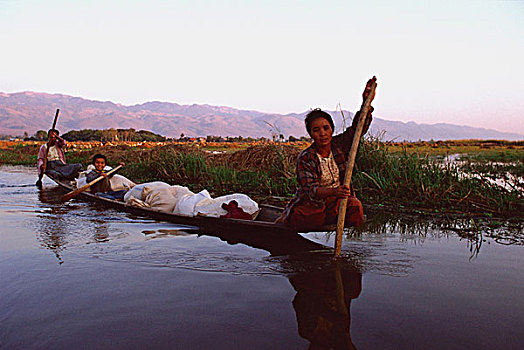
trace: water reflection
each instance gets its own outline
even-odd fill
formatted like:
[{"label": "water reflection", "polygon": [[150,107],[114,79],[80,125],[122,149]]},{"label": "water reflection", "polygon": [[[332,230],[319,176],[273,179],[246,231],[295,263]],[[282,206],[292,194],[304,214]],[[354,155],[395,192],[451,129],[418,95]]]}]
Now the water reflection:
[{"label": "water reflection", "polygon": [[401,238],[412,240],[415,239],[422,243],[426,237],[438,238],[456,235],[466,240],[473,257],[480,252],[482,244],[488,237],[493,239],[496,243],[507,245],[524,245],[524,222],[518,218],[504,221],[488,217],[476,217],[452,215],[426,216],[420,215],[414,214],[393,214],[389,212],[378,212],[372,213],[366,223],[358,229],[351,229],[347,231],[347,237],[359,236],[365,233],[384,235],[392,233],[399,233]]},{"label": "water reflection", "polygon": [[[505,247],[504,244],[522,244],[522,221],[502,225],[474,218],[428,218],[404,215],[369,214],[368,221],[361,229],[347,231],[342,259],[333,260],[330,240],[318,239],[327,246],[297,238],[249,235],[212,237],[197,236],[167,223],[155,222],[79,200],[63,205],[58,198],[64,193],[47,182],[41,192],[32,185],[26,187],[10,184],[35,182],[26,178],[0,177],[0,208],[12,232],[5,232],[3,244],[10,252],[4,256],[12,260],[2,268],[2,319],[7,321],[0,334],[0,343],[20,345],[25,340],[31,344],[42,344],[41,335],[49,333],[64,341],[57,348],[74,348],[74,343],[94,339],[91,334],[103,334],[107,342],[117,342],[143,344],[153,339],[168,348],[182,337],[190,344],[200,334],[187,332],[204,324],[211,332],[208,338],[220,345],[229,323],[245,325],[249,314],[249,326],[263,332],[271,330],[275,336],[295,342],[308,343],[311,349],[336,348],[425,348],[433,341],[442,348],[522,348],[517,325],[522,323],[522,261],[521,247]],[[470,264],[464,261],[466,243],[479,248],[480,258]],[[238,301],[231,295],[242,295],[247,285],[261,287],[251,289],[253,298]],[[50,251],[60,264],[64,259],[69,267],[59,271],[49,264]],[[268,296],[265,291],[276,286],[285,292]],[[288,307],[277,314],[271,309],[283,303]],[[128,320],[141,325],[130,333]],[[278,322],[281,314],[287,317],[283,329]],[[257,342],[256,334],[248,334],[248,341]],[[491,236],[498,244],[483,244]],[[137,314],[145,316],[142,322],[134,322]],[[406,310],[404,317],[398,319],[398,310]],[[35,237],[45,251],[38,246],[35,252]],[[40,263],[41,269],[33,270],[34,263]],[[231,316],[222,310],[235,309]],[[205,307],[193,308],[203,300]],[[220,323],[212,319],[221,313]],[[191,318],[196,309],[200,318]],[[396,320],[397,328],[391,326],[391,320]],[[376,329],[387,330],[377,336]],[[463,237],[462,242],[452,238],[458,236]]]},{"label": "water reflection", "polygon": [[[299,335],[310,342],[309,349],[356,349],[351,337],[350,330],[351,317],[350,308],[352,300],[358,298],[362,290],[362,273],[352,265],[351,260],[346,257],[342,260],[329,258],[328,263],[320,269],[312,269],[291,274],[288,277],[290,283],[296,291],[292,304],[296,314]],[[295,265],[299,271],[304,269],[303,261],[297,261],[292,258],[286,262],[291,267]]]},{"label": "water reflection", "polygon": [[[350,311],[351,301],[360,295],[362,287],[362,277],[357,260],[346,254],[342,259],[334,260],[331,249],[321,244],[312,242],[300,236],[278,237],[273,240],[257,236],[237,234],[220,235],[219,238],[233,245],[240,243],[270,252],[271,258],[265,261],[274,267],[274,271],[287,277],[296,294],[291,302],[296,315],[298,331],[299,335],[310,342],[309,349],[355,349],[350,332]],[[63,262],[61,252],[75,241],[74,218],[80,216],[78,224],[83,226],[82,235],[91,237],[94,242],[108,242],[110,219],[89,210],[89,205],[80,210],[74,205],[63,205],[60,201],[61,192],[57,193],[56,188],[42,188],[39,193],[39,198],[43,211],[39,217],[37,235],[42,245],[56,254],[59,264]],[[161,230],[144,232],[146,242],[154,235],[156,238],[180,236],[178,230]],[[179,267],[180,263],[171,250],[170,257]],[[122,247],[115,247],[122,259]],[[150,260],[155,258],[147,254],[146,258]],[[134,250],[126,249],[127,253]],[[140,255],[133,255],[136,259]]]},{"label": "water reflection", "polygon": [[[269,268],[277,274],[286,276],[296,294],[289,300],[295,312],[298,334],[309,342],[309,349],[355,349],[351,334],[351,303],[362,294],[362,265],[366,265],[365,271],[369,271],[369,266],[378,269],[389,268],[388,272],[405,273],[414,267],[414,259],[400,246],[395,248],[390,242],[382,247],[365,242],[356,253],[347,249],[342,259],[333,260],[331,248],[305,239],[299,236],[270,239],[266,236],[226,235],[216,236],[232,245],[240,243],[269,252],[272,257],[256,263],[251,257],[245,259],[228,256],[216,263],[224,255],[220,252],[209,251],[197,253],[180,248],[185,255],[176,251],[175,245],[161,245],[144,247],[147,243],[132,246],[127,242],[112,243],[96,255],[117,261],[148,262],[161,261],[156,266],[188,267],[227,272],[236,269],[240,273],[258,272]],[[426,218],[405,215],[401,216],[379,213],[369,217],[368,222],[360,229],[347,231],[346,243],[357,237],[371,234],[384,237],[396,234],[401,243],[412,239],[422,244],[427,237],[438,238],[457,234],[466,240],[474,257],[479,253],[485,237],[496,234],[500,237],[513,235],[515,242],[522,244],[522,225],[517,224],[508,231],[507,227],[489,227],[487,223],[469,219],[445,218]],[[102,210],[91,204],[62,204],[56,187],[42,189],[38,194],[42,209],[39,217],[37,234],[41,245],[55,253],[59,263],[63,263],[61,254],[68,246],[78,240],[78,225],[82,226],[83,244],[86,238],[93,243],[110,242],[110,231],[114,235],[115,228],[111,226],[114,216],[102,215]],[[189,235],[180,230],[154,230],[144,232],[144,242],[150,242],[152,238],[170,238]],[[388,257],[383,261],[373,256],[379,249],[388,250]],[[97,249],[84,247],[90,254]]]},{"label": "water reflection", "polygon": [[76,242],[81,236],[83,241],[92,237],[93,242],[107,242],[109,239],[109,224],[107,218],[101,217],[95,213],[88,212],[86,216],[82,209],[80,212],[75,205],[67,204],[66,206],[61,200],[64,191],[56,186],[38,188],[38,195],[40,209],[36,223],[36,234],[41,246],[53,252],[61,265],[63,262],[62,253],[66,250],[68,246]]},{"label": "water reflection", "polygon": [[[296,315],[299,336],[310,342],[309,349],[355,349],[350,333],[350,311],[351,301],[360,295],[362,287],[362,276],[357,262],[346,255],[343,259],[333,260],[331,249],[320,244],[312,242],[300,236],[280,237],[274,240],[262,239],[247,235],[223,235],[218,237],[232,245],[240,243],[268,251],[273,258],[267,261],[272,265],[279,265],[278,274],[286,275],[296,294],[291,302]],[[77,240],[78,225],[82,227],[83,244],[86,237],[91,237],[91,242],[108,242],[111,219],[105,215],[97,215],[96,209],[89,205],[79,208],[73,204],[65,206],[60,200],[61,192],[55,187],[45,187],[38,191],[38,197],[41,207],[41,212],[38,216],[36,234],[41,245],[55,254],[59,263],[63,263],[62,252]],[[178,230],[159,230],[155,237],[175,237],[179,235]],[[145,241],[149,240],[153,232],[146,231]]]},{"label": "water reflection", "polygon": [[54,253],[60,265],[63,263],[61,252],[66,248],[67,240],[68,225],[65,221],[64,215],[67,210],[60,204],[60,193],[54,188],[47,187],[39,189],[38,196],[39,202],[42,203],[43,214],[37,215],[37,238],[40,242],[41,246],[48,249]]}]

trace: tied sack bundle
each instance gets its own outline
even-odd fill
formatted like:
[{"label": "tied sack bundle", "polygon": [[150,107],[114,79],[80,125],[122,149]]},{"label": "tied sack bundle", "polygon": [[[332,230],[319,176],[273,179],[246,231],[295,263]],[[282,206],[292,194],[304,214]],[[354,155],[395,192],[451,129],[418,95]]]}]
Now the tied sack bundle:
[{"label": "tied sack bundle", "polygon": [[164,212],[171,213],[181,197],[190,194],[194,194],[186,187],[176,185],[172,186],[164,182],[158,181],[145,183],[135,186],[132,190],[128,191],[124,197],[125,203],[132,206],[146,207]]},{"label": "tied sack bundle", "polygon": [[196,194],[193,193],[184,195],[181,197],[174,208],[173,213],[179,215],[189,216],[193,216],[198,215],[194,208],[200,203],[207,203],[213,200],[210,195],[208,191],[205,189]]},{"label": "tied sack bundle", "polygon": [[241,216],[231,215],[231,209],[234,208],[240,209],[245,213],[249,214],[250,219],[254,219],[259,211],[258,203],[245,194],[237,193],[222,196],[212,199],[212,201],[202,202],[198,203],[195,207],[195,215],[199,215],[215,217],[230,217],[248,219],[248,216]]},{"label": "tied sack bundle", "polygon": [[170,187],[170,185],[164,182],[158,181],[154,181],[156,182],[152,182],[139,184],[135,186],[129,191],[125,194],[124,199],[125,203],[130,205],[132,200],[136,200],[144,202],[145,198],[144,199],[143,193],[144,187],[148,186],[149,187]]},{"label": "tied sack bundle", "polygon": [[190,194],[194,194],[186,187],[175,185],[174,186],[164,187],[153,187],[145,186],[143,190],[144,201],[153,209],[163,212],[169,213],[173,212],[174,209],[180,199],[184,196]]},{"label": "tied sack bundle", "polygon": [[[203,190],[197,194],[187,195],[183,196],[178,202],[173,212],[175,214],[189,216],[194,216],[225,217],[228,215],[228,209],[233,202],[236,202],[235,206],[240,209],[245,213],[249,214],[251,219],[255,217],[259,210],[258,204],[249,197],[247,195],[238,193],[214,198],[212,198],[207,190]],[[241,217],[245,219],[248,217]]]}]

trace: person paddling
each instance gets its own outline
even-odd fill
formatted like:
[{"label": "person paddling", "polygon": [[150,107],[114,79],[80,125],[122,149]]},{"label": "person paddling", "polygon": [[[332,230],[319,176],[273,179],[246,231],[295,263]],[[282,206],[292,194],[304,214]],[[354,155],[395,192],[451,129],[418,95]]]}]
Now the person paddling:
[{"label": "person paddling", "polygon": [[[112,174],[108,176],[108,172],[113,169],[107,165],[107,159],[105,155],[101,154],[95,154],[93,157],[92,163],[94,167],[91,171],[87,173],[86,180],[88,183],[94,180],[100,176],[104,176],[104,179],[94,184],[90,188],[90,192],[103,197],[110,199],[122,200],[126,192],[125,190],[113,191],[111,186],[110,179],[113,175]],[[126,165],[122,162],[120,162],[121,167],[122,166]]]},{"label": "person paddling", "polygon": [[[306,130],[313,140],[312,145],[300,153],[297,159],[297,174],[298,188],[294,197],[287,205],[281,217],[277,221],[288,225],[298,230],[318,228],[320,226],[331,224],[336,224],[340,200],[344,197],[348,199],[345,223],[349,225],[358,226],[363,222],[363,210],[362,205],[349,187],[342,185],[344,177],[348,151],[351,146],[359,119],[361,115],[357,112],[350,127],[341,134],[333,136],[334,124],[332,117],[326,112],[319,109],[314,109],[307,114],[305,120]],[[364,101],[370,93],[375,94],[371,87],[377,78],[374,77],[367,82],[363,97]],[[371,122],[373,108],[371,107],[368,112],[362,132],[362,135],[366,133]]]},{"label": "person paddling", "polygon": [[[55,129],[50,129],[48,132],[48,142],[40,147],[37,159],[37,167],[40,180],[43,174],[45,174],[63,179],[72,180],[77,177],[82,168],[82,164],[67,164],[66,161],[64,150],[67,144],[65,140],[59,136],[59,131]],[[44,160],[47,154],[47,161]]]}]

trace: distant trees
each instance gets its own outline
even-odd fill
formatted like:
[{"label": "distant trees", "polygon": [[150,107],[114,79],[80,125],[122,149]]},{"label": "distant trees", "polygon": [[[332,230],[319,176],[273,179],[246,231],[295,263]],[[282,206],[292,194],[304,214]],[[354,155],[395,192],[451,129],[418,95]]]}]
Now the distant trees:
[{"label": "distant trees", "polygon": [[112,129],[100,130],[87,129],[79,130],[72,130],[63,135],[64,138],[70,141],[98,141],[102,142],[117,141],[133,141],[138,142],[142,141],[161,142],[166,140],[166,137],[154,133],[149,131],[143,130],[136,131],[135,129],[118,129],[110,128]]},{"label": "distant trees", "polygon": [[[111,129],[100,130],[92,129],[72,130],[62,135],[67,141],[93,141],[106,142],[127,141],[140,142],[144,141],[155,142],[164,142],[169,139],[165,137],[146,130],[136,130],[132,128],[128,129],[119,129],[109,128]],[[207,142],[240,142],[238,143],[259,141],[262,142],[268,142],[271,140],[274,142],[285,142],[285,135],[281,133],[271,135],[271,139],[264,137],[255,138],[251,137],[235,136],[221,136],[209,135],[204,138],[197,138]],[[32,140],[41,141],[46,141],[48,136],[46,131],[42,130],[38,130],[35,134],[28,139]],[[196,138],[187,136],[182,132],[179,138],[170,138],[169,141],[189,142],[198,139]],[[293,136],[289,136],[289,142],[300,141],[312,141],[307,137],[302,137],[298,138]]]},{"label": "distant trees", "polygon": [[34,137],[37,141],[40,141],[47,140],[48,134],[47,136],[47,131],[41,130],[37,130]]},{"label": "distant trees", "polygon": [[220,136],[216,136],[208,135],[206,138],[206,142],[223,142],[226,140]]}]

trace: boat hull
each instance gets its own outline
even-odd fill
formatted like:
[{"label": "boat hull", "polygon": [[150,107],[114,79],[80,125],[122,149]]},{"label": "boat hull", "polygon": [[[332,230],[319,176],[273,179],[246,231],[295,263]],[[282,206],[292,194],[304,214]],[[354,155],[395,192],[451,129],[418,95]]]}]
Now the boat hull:
[{"label": "boat hull", "polygon": [[[257,248],[268,250],[273,254],[282,255],[300,251],[326,249],[323,245],[311,241],[303,237],[295,230],[286,225],[273,222],[282,214],[283,208],[267,205],[260,205],[260,211],[255,220],[249,220],[200,216],[187,216],[163,212],[148,208],[130,206],[123,202],[100,197],[88,192],[81,192],[77,198],[94,202],[106,207],[124,211],[135,215],[187,226],[189,230],[195,230],[200,234],[215,236],[231,244],[242,243]],[[71,182],[50,178],[65,190],[70,191],[75,189]],[[326,231],[332,229],[330,226],[317,231]]]}]

